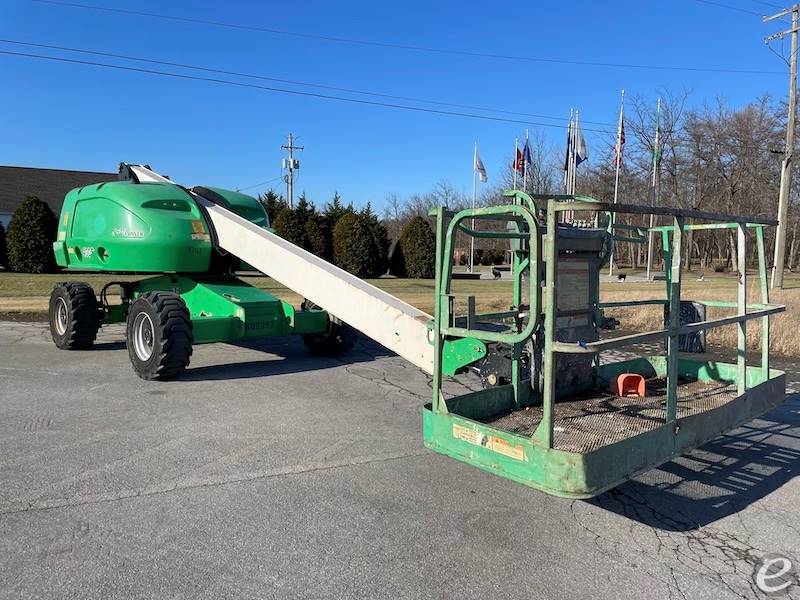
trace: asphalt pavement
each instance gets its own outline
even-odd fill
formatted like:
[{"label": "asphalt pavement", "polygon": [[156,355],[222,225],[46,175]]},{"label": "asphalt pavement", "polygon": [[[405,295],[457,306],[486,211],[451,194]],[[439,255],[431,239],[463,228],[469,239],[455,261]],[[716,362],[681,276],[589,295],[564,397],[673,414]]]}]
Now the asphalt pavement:
[{"label": "asphalt pavement", "polygon": [[[800,566],[800,394],[791,393],[782,406],[688,455],[645,474],[589,502],[555,498],[424,449],[421,436],[421,406],[430,399],[429,378],[403,360],[362,339],[347,360],[311,358],[299,339],[270,340],[253,344],[197,346],[185,377],[174,382],[144,382],[132,373],[120,326],[105,328],[94,351],[66,352],[54,348],[45,324],[0,322],[0,598],[337,598],[495,598],[510,599],[761,598],[752,576],[763,556],[779,552]],[[800,375],[793,369],[788,378],[800,393]],[[800,598],[797,585],[783,597]]]}]

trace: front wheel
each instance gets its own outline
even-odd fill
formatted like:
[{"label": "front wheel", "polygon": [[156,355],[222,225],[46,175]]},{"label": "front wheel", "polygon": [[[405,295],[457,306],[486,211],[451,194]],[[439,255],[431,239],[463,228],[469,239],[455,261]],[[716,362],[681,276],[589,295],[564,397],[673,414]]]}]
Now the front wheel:
[{"label": "front wheel", "polygon": [[100,326],[100,309],[93,290],[88,284],[81,282],[65,282],[57,285],[51,293],[48,312],[51,335],[54,342],[58,348],[67,350],[84,349],[90,348],[93,344]]},{"label": "front wheel", "polygon": [[[356,337],[356,331],[351,327],[337,318],[329,314],[329,325],[326,331],[313,334],[306,334],[302,336],[305,344],[313,355],[328,357],[337,357],[343,355],[353,347]],[[321,310],[318,306],[309,300],[305,300],[300,307],[304,310]]]},{"label": "front wheel", "polygon": [[191,318],[185,303],[179,295],[169,292],[145,292],[133,303],[128,313],[127,322],[127,346],[131,363],[138,376],[146,380],[163,380],[172,379],[180,375],[188,366],[192,352],[193,336]]}]

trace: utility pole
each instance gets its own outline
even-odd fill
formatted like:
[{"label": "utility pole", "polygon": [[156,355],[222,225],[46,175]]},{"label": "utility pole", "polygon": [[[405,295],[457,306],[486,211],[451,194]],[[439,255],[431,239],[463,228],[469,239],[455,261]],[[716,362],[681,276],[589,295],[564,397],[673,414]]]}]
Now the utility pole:
[{"label": "utility pole", "polygon": [[293,195],[294,171],[300,168],[300,161],[292,156],[295,150],[303,151],[305,147],[293,145],[294,138],[291,132],[287,135],[288,145],[282,145],[281,148],[287,150],[288,154],[288,158],[283,159],[282,169],[289,171],[285,178],[287,186],[287,200],[290,208],[293,208]]},{"label": "utility pole", "polygon": [[764,40],[766,44],[775,39],[781,39],[791,33],[789,104],[785,146],[783,160],[781,166],[781,172],[778,213],[778,225],[776,234],[774,263],[771,281],[771,288],[783,288],[783,283],[789,198],[791,185],[797,99],[797,63],[798,41],[798,22],[800,15],[800,5],[796,4],[791,7],[771,16],[764,17],[762,22],[768,22],[785,16],[791,13],[792,19],[791,29],[771,35]]}]

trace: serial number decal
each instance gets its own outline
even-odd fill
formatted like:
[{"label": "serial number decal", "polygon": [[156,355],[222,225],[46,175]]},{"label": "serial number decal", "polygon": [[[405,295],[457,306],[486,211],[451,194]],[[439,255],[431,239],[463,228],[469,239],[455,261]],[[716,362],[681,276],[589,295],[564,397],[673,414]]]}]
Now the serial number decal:
[{"label": "serial number decal", "polygon": [[139,239],[145,237],[145,233],[143,231],[126,229],[127,228],[119,228],[119,227],[112,230],[112,237],[118,237]]},{"label": "serial number decal", "polygon": [[269,329],[273,328],[273,321],[256,321],[254,322],[246,322],[245,327],[245,331],[257,331]]},{"label": "serial number decal", "polygon": [[504,439],[490,435],[485,435],[479,431],[453,423],[452,434],[454,438],[461,440],[474,445],[481,446],[495,452],[516,460],[525,461],[524,447],[520,444],[514,444]]}]

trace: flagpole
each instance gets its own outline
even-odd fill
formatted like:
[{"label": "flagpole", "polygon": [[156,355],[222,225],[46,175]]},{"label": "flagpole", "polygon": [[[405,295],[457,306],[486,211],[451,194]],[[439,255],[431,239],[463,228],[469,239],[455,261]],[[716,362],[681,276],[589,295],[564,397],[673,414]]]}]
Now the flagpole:
[{"label": "flagpole", "polygon": [[529,141],[529,131],[526,127],[525,133],[526,137],[525,149],[523,151],[523,191],[527,193],[527,178],[528,172],[527,165],[526,160],[527,162],[527,157],[525,156]]},{"label": "flagpole", "polygon": [[513,173],[513,190],[517,190],[517,158],[518,142],[518,138],[515,138],[515,149],[513,155],[512,165]]},{"label": "flagpole", "polygon": [[[578,161],[578,151],[577,144],[576,142],[574,149],[574,165],[573,169],[572,194],[575,195],[576,193],[577,171]],[[580,110],[576,109],[575,116],[575,137],[577,142],[577,135],[580,130],[579,119],[579,111]],[[572,211],[570,211],[570,215],[572,218]]]},{"label": "flagpole", "polygon": [[[579,110],[575,109],[575,122],[573,134],[572,170],[571,184],[570,185],[571,188],[569,193],[574,196],[576,192],[578,148],[577,149],[579,126]],[[570,210],[565,216],[569,219],[570,222],[574,220],[574,211]]]},{"label": "flagpole", "polygon": [[[476,177],[477,173],[477,140],[474,143],[473,170],[472,176],[473,182],[472,210],[475,211],[476,205],[477,183]],[[474,244],[475,240],[474,235],[470,235],[470,248],[469,271],[472,274],[474,266]],[[474,233],[475,230],[475,219],[473,215],[471,222],[471,228]]]},{"label": "flagpole", "polygon": [[[620,109],[619,116],[616,149],[615,181],[613,201],[617,205],[618,197],[619,180],[621,163],[622,143],[623,113],[624,107],[624,88],[621,92]],[[614,253],[614,243],[612,239],[612,245],[609,266],[609,276],[613,275]],[[611,233],[613,237],[616,212],[611,212]]]},{"label": "flagpole", "polygon": [[[570,108],[570,113],[568,125],[568,131],[566,152],[564,180],[564,194],[569,195],[569,184],[571,173],[573,138],[573,125],[574,109]],[[565,213],[559,211],[558,216],[558,221],[562,223],[565,219]]]},{"label": "flagpole", "polygon": [[571,108],[569,111],[569,148],[567,148],[567,180],[564,186],[564,193],[569,195],[572,184],[572,152],[575,148],[575,111]]},{"label": "flagpole", "polygon": [[[658,184],[657,174],[660,161],[659,150],[659,136],[660,114],[660,108],[661,102],[659,97],[657,103],[656,124],[653,153],[653,163],[652,182],[653,194],[652,192],[651,206],[655,206],[657,202]],[[652,255],[654,236],[652,229],[654,226],[654,219],[655,215],[651,213],[649,221],[648,243],[647,266],[646,278],[650,281],[652,265]],[[665,269],[670,268],[665,264]]]},{"label": "flagpole", "polygon": [[564,178],[564,193],[569,194],[569,176],[570,172],[572,139],[572,132],[573,110],[571,107],[568,125],[568,132],[566,154],[566,160]]}]

